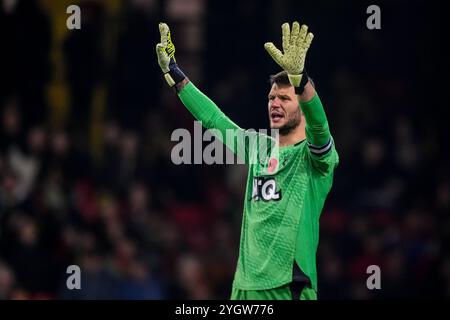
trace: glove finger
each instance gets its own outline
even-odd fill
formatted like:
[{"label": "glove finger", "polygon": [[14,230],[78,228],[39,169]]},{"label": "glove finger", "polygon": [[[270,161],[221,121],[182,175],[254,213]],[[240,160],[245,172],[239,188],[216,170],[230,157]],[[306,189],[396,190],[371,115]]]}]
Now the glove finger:
[{"label": "glove finger", "polygon": [[159,42],[156,46],[156,52],[158,55],[159,56],[161,54],[165,53],[165,49],[163,45],[160,43]]},{"label": "glove finger", "polygon": [[266,43],[265,42],[264,47],[269,54],[275,61],[276,63],[282,67],[283,67],[282,63],[283,59],[283,53],[278,49],[276,47],[273,43]]},{"label": "glove finger", "polygon": [[302,25],[300,30],[298,40],[298,44],[302,44],[304,41],[307,34],[308,28],[308,26],[306,25]]},{"label": "glove finger", "polygon": [[160,62],[164,62],[162,61],[167,60],[167,54],[164,47],[161,43],[158,43],[156,46],[156,51],[157,57]]},{"label": "glove finger", "polygon": [[159,42],[156,46],[156,51],[158,62],[163,72],[168,72],[169,70],[169,60],[170,60],[163,45],[160,43]]},{"label": "glove finger", "polygon": [[289,23],[284,23],[282,26],[282,46],[285,53],[287,49],[289,47],[290,35],[290,30]]},{"label": "glove finger", "polygon": [[306,37],[304,44],[304,50],[308,50],[314,37],[313,33],[309,32]]},{"label": "glove finger", "polygon": [[293,45],[297,43],[297,38],[298,40],[300,30],[300,26],[298,22],[296,20],[293,24],[291,35],[290,44]]},{"label": "glove finger", "polygon": [[165,23],[159,23],[159,27],[160,35],[161,38],[160,43],[165,47],[167,47],[167,38],[170,31],[168,25]]},{"label": "glove finger", "polygon": [[170,29],[167,34],[167,44],[166,51],[168,54],[170,58],[174,58],[175,51],[175,47],[172,41],[171,36]]}]

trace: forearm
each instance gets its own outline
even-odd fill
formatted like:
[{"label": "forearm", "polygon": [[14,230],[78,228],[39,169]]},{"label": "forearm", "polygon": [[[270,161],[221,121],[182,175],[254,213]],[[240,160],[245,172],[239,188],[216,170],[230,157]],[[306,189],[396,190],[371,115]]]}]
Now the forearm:
[{"label": "forearm", "polygon": [[326,145],[330,142],[331,136],[326,115],[321,101],[316,91],[310,81],[309,81],[305,88],[304,92],[300,95],[297,96],[306,121],[306,135],[308,142],[314,146],[321,147]]},{"label": "forearm", "polygon": [[175,85],[176,91],[179,92],[190,82],[188,78],[186,78],[179,83]]},{"label": "forearm", "polygon": [[191,113],[197,120],[202,121],[203,126],[208,129],[218,129],[224,136],[227,129],[239,129],[239,127],[226,116],[217,106],[214,102],[195,87],[193,83],[187,80],[183,80],[181,83],[177,84],[178,95],[182,102]]},{"label": "forearm", "polygon": [[241,129],[224,115],[220,109],[205,95],[193,85],[179,67],[175,59],[175,47],[172,41],[170,30],[167,24],[160,22],[159,27],[161,37],[161,41],[156,46],[156,52],[159,65],[169,86],[176,90],[180,99],[197,120],[201,121],[203,126],[208,129],[218,129],[222,134],[226,133],[227,129]]},{"label": "forearm", "polygon": [[297,95],[297,98],[300,104],[303,103],[307,102],[313,99],[316,94],[316,91],[310,79],[305,86],[302,94],[301,95]]}]

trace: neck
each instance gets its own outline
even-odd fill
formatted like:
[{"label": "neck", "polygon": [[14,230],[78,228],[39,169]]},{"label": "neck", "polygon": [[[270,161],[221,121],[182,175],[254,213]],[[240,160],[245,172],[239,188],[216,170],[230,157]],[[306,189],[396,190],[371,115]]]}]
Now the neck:
[{"label": "neck", "polygon": [[303,115],[302,114],[302,119],[298,127],[294,129],[294,130],[287,135],[281,135],[279,136],[279,140],[280,146],[287,146],[295,144],[305,139],[306,139],[305,124],[306,123]]}]

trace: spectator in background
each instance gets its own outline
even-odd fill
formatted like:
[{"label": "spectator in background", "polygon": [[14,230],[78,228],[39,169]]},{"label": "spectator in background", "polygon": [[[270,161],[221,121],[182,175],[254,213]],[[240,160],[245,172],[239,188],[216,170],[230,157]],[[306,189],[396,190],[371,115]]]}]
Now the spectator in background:
[{"label": "spectator in background", "polygon": [[89,129],[90,117],[92,112],[93,94],[104,72],[104,59],[100,46],[104,15],[104,7],[101,2],[95,1],[84,1],[79,4],[80,8],[83,13],[83,27],[75,32],[70,32],[64,42],[64,57],[67,70],[67,78],[70,89],[70,109],[69,124],[71,132],[75,133],[81,137],[81,141],[87,138],[86,133]]},{"label": "spectator in background", "polygon": [[47,112],[47,105],[45,97],[45,87],[50,77],[51,71],[50,58],[51,30],[50,19],[37,0],[13,0],[9,1],[2,1],[0,7],[0,41],[2,45],[0,52],[0,69],[2,73],[0,84],[0,104],[4,102],[3,98],[8,95],[13,95],[17,97],[17,101],[25,112],[23,121],[25,128],[36,123],[41,123],[46,120]]},{"label": "spectator in background", "polygon": [[115,63],[112,67],[111,86],[108,97],[109,115],[120,120],[120,125],[126,130],[141,130],[145,124],[144,120],[147,113],[158,109],[156,103],[159,99],[159,90],[149,90],[149,88],[158,88],[159,80],[156,76],[159,68],[148,58],[155,54],[150,40],[158,36],[158,32],[154,30],[154,25],[158,24],[159,2],[154,0],[146,0],[144,1],[125,1],[120,22],[121,32],[117,38],[117,50],[114,57]]},{"label": "spectator in background", "polygon": [[0,153],[5,154],[12,147],[22,142],[23,137],[22,136],[22,119],[21,115],[16,98],[10,97],[4,104],[2,110],[2,117],[0,141]]},{"label": "spectator in background", "polygon": [[15,284],[15,278],[13,273],[11,269],[5,263],[0,260],[0,300],[5,300],[10,299],[12,298],[12,294]]},{"label": "spectator in background", "polygon": [[41,125],[31,128],[28,134],[26,144],[23,148],[17,148],[16,146],[9,149],[6,156],[10,167],[18,175],[18,183],[15,192],[17,202],[22,202],[28,199],[38,178],[41,171],[42,165],[45,160],[46,140],[46,134],[45,130]]},{"label": "spectator in background", "polygon": [[54,275],[55,267],[51,252],[47,248],[43,247],[41,239],[41,229],[38,224],[32,217],[16,212],[11,216],[9,226],[12,236],[4,253],[7,260],[16,274],[16,280],[31,296],[50,297],[56,285]]}]

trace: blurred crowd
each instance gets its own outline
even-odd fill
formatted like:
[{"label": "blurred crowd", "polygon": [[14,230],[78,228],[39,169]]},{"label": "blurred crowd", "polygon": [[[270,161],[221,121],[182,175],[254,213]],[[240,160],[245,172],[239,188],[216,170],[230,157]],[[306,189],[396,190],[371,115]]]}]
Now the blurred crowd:
[{"label": "blurred crowd", "polygon": [[[180,1],[80,1],[83,28],[61,34],[65,26],[65,6],[47,1],[1,1],[0,16],[0,115],[0,299],[228,299],[238,254],[241,217],[246,181],[245,165],[174,165],[171,161],[171,132],[177,128],[193,129],[193,119],[163,81],[153,48],[159,40],[157,23],[164,19],[172,28],[179,64],[186,70],[197,70],[190,78],[241,127],[267,128],[266,99],[269,75],[278,71],[262,49],[264,41],[278,41],[280,21],[298,18],[294,8],[302,13],[317,35],[307,64],[325,107],[340,159],[333,187],[322,214],[318,259],[319,299],[450,298],[450,182],[442,96],[422,88],[439,67],[436,47],[423,48],[418,22],[435,14],[420,1],[406,8],[399,1],[383,9],[383,30],[370,32],[365,29],[365,3],[356,6],[326,2],[299,5],[294,1],[193,1],[183,6]],[[68,265],[80,265],[82,290],[67,290],[66,282]],[[381,266],[381,290],[367,290],[367,266]],[[183,36],[188,25],[204,45],[196,47]],[[201,15],[202,35],[191,19],[179,14],[184,11]],[[51,83],[66,87],[67,96],[51,93]],[[428,27],[439,31],[439,18]],[[251,60],[240,56],[246,52],[255,52]],[[239,37],[242,27],[251,37]]]}]

